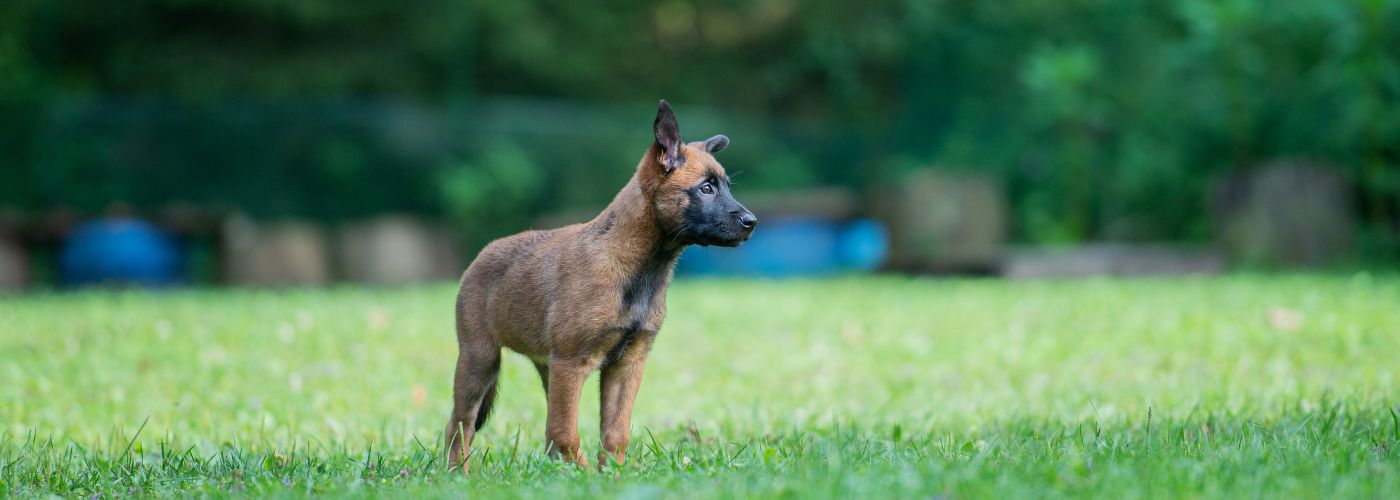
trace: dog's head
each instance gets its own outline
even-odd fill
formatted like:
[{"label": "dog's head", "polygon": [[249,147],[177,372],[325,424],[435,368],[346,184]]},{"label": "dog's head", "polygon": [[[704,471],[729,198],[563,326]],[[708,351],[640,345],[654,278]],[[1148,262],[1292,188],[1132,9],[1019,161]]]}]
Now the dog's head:
[{"label": "dog's head", "polygon": [[664,239],[683,244],[737,246],[750,237],[757,223],[757,217],[735,199],[730,190],[730,180],[724,169],[713,155],[726,147],[730,141],[725,135],[716,135],[704,141],[687,143],[682,142],[676,117],[668,103],[662,99],[654,123],[655,140],[639,167],[639,180],[658,224],[664,233]]}]

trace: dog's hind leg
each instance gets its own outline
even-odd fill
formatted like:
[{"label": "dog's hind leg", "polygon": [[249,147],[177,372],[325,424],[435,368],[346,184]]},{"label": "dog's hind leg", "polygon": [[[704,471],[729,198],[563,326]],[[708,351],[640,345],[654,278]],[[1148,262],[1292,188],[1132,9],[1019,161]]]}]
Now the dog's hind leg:
[{"label": "dog's hind leg", "polygon": [[451,417],[445,430],[445,442],[447,446],[449,467],[460,466],[465,475],[468,471],[470,448],[475,432],[483,426],[492,406],[495,395],[500,365],[500,347],[491,342],[488,335],[474,336],[467,335],[461,345],[454,378],[453,407]]}]

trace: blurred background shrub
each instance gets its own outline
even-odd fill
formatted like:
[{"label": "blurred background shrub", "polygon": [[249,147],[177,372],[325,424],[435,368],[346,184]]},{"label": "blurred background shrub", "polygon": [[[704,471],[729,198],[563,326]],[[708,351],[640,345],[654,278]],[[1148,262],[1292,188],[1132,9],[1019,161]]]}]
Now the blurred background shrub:
[{"label": "blurred background shrub", "polygon": [[726,132],[735,142],[722,158],[745,193],[839,186],[868,197],[920,167],[948,167],[987,176],[1007,194],[1010,240],[1017,243],[1208,241],[1213,234],[1208,193],[1219,180],[1280,157],[1310,158],[1342,175],[1352,191],[1361,256],[1379,260],[1400,260],[1400,19],[1400,0],[1178,0],[1088,0],[981,2],[863,0],[800,3],[795,0],[620,2],[601,8],[586,3],[530,0],[401,2],[153,0],[111,2],[8,0],[0,11],[0,207],[34,213],[61,207],[92,214],[116,200],[150,212],[174,201],[232,208],[260,219],[299,217],[328,223],[391,212],[449,219],[474,247],[550,213],[600,208],[626,180],[647,142],[656,99],[675,102],[688,140]]}]

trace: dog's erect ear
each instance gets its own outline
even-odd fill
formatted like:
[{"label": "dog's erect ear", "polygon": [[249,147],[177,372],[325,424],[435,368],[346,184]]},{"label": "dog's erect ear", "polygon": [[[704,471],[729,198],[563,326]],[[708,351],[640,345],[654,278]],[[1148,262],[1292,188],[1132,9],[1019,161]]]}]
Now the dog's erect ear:
[{"label": "dog's erect ear", "polygon": [[663,99],[659,103],[658,112],[654,122],[654,131],[656,143],[660,146],[663,152],[662,165],[663,172],[668,174],[680,167],[685,161],[680,149],[682,144],[678,125],[675,115],[667,101]]},{"label": "dog's erect ear", "polygon": [[716,135],[706,140],[704,144],[707,151],[711,153],[716,153],[721,151],[727,147],[729,143],[728,136],[722,135]]}]

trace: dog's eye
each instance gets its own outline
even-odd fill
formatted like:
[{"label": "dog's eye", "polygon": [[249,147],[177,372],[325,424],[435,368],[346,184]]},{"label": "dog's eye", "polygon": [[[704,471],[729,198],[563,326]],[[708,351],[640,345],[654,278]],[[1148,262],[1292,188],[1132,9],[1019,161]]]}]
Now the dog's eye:
[{"label": "dog's eye", "polygon": [[700,188],[701,192],[707,195],[711,195],[714,194],[714,190],[713,186],[709,183],[704,183]]}]

